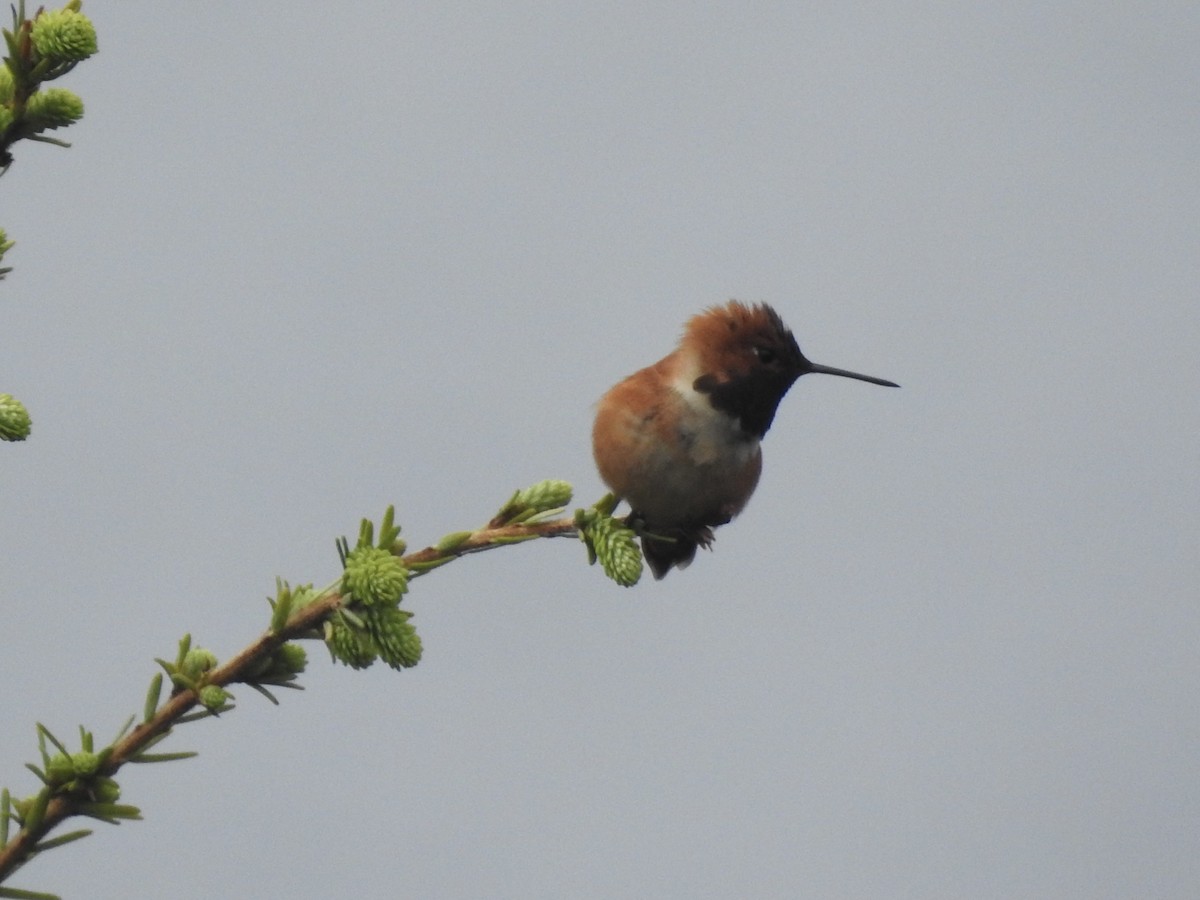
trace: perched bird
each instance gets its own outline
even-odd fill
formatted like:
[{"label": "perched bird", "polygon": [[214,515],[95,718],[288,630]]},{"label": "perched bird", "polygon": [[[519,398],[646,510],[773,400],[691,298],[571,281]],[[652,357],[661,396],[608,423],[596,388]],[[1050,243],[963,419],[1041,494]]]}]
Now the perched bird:
[{"label": "perched bird", "polygon": [[812,363],[804,356],[792,334],[773,307],[732,302],[708,309],[690,319],[676,349],[661,360],[615,384],[600,400],[593,430],[593,452],[600,475],[614,494],[631,505],[630,523],[641,532],[644,557],[658,580],[673,567],[685,568],[694,557],[697,546],[710,547],[713,528],[730,522],[745,506],[758,482],[762,467],[761,440],[770,427],[781,400],[798,377],[812,372],[837,375],[898,388],[890,381]]}]

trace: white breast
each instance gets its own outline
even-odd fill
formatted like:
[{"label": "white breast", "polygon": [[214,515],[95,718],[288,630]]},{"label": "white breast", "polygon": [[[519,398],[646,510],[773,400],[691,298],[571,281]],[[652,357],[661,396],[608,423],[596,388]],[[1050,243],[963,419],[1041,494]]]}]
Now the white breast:
[{"label": "white breast", "polygon": [[721,464],[740,471],[760,453],[758,437],[746,433],[735,418],[713,408],[707,396],[691,387],[694,380],[680,377],[671,386],[684,401],[685,411],[680,417],[679,428],[680,436],[691,460],[697,465],[707,466]]}]

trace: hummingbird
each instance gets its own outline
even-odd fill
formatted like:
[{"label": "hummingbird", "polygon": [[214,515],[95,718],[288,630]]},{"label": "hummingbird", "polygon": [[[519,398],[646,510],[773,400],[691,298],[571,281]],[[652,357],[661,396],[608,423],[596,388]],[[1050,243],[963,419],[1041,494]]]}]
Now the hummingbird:
[{"label": "hummingbird", "polygon": [[626,521],[640,532],[644,557],[656,579],[662,579],[674,566],[683,569],[693,561],[697,547],[711,548],[714,528],[727,524],[743,510],[756,487],[762,471],[761,441],[772,423],[779,404],[797,378],[810,372],[835,375],[896,388],[895,382],[810,362],[802,353],[792,333],[772,306],[734,301],[711,307],[689,319],[676,349],[656,363],[638,371],[613,386],[599,402],[593,429],[593,456],[602,479],[617,498],[627,501],[632,511]]}]

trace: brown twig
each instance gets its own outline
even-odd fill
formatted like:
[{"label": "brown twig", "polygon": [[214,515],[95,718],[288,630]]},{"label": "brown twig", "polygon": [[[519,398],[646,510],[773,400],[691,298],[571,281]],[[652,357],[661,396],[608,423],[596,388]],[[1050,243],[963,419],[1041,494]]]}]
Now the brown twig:
[{"label": "brown twig", "polygon": [[[205,683],[223,686],[250,680],[252,673],[259,672],[264,662],[286,642],[312,636],[329,615],[342,605],[344,598],[337,590],[329,590],[291,616],[279,631],[268,631],[224,663],[207,673]],[[535,524],[490,525],[472,533],[449,550],[431,546],[404,556],[401,561],[414,577],[466,555],[537,538],[577,536],[577,526],[572,518],[562,518]],[[111,777],[126,763],[133,761],[154,742],[167,735],[182,717],[199,705],[198,694],[192,690],[184,690],[169,697],[149,719],[138,725],[114,744],[98,774]],[[37,852],[37,845],[56,827],[70,817],[81,814],[81,807],[88,799],[72,794],[60,794],[50,799],[40,820],[33,829],[22,828],[0,852],[0,884]]]}]

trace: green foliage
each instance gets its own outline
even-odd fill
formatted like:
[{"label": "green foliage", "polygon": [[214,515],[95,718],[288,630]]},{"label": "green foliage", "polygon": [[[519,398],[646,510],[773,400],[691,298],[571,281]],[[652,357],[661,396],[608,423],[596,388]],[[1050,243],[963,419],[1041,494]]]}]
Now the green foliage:
[{"label": "green foliage", "polygon": [[97,38],[94,26],[79,10],[81,3],[77,3],[60,10],[43,11],[33,20],[30,32],[32,43],[37,54],[52,64],[72,63],[81,61],[97,52]]},{"label": "green foliage", "polygon": [[490,523],[493,528],[505,524],[529,524],[560,514],[571,501],[573,491],[570,483],[560,480],[548,479],[516,492],[500,510]]},{"label": "green foliage", "polygon": [[[8,239],[4,229],[0,228],[0,260],[2,260],[5,253],[13,246],[15,242]],[[11,119],[11,115],[4,106],[0,103],[0,133],[6,127],[5,118],[7,115]],[[0,267],[0,280],[3,280],[4,275],[11,271],[12,268]],[[7,72],[7,70],[0,66],[0,74]]]},{"label": "green foliage", "polygon": [[624,587],[631,587],[639,581],[643,570],[643,559],[636,542],[636,532],[622,521],[614,518],[612,512],[617,503],[616,497],[608,495],[589,509],[578,510],[575,515],[575,522],[588,549],[590,563],[600,562],[603,570],[609,578]]},{"label": "green foliage", "polygon": [[68,126],[82,118],[84,111],[83,102],[77,95],[66,89],[54,87],[40,90],[29,98],[25,109],[24,124],[31,132],[36,133]]},{"label": "green foliage", "polygon": [[[98,48],[94,24],[81,12],[82,0],[70,0],[62,9],[50,10],[39,8],[32,18],[27,18],[25,0],[20,0],[12,9],[12,28],[3,30],[6,53],[0,69],[0,176],[6,171],[13,161],[10,147],[22,138],[69,147],[64,141],[46,136],[44,132],[69,126],[80,120],[84,112],[83,100],[72,91],[58,87],[44,87],[45,83],[66,75],[81,61],[96,53]],[[0,441],[24,440],[29,435],[29,418],[23,407],[9,395],[0,393]],[[0,228],[0,260],[14,244]],[[11,271],[11,267],[0,267],[0,281]]]},{"label": "green foliage", "polygon": [[[97,749],[90,732],[80,728],[80,749],[70,750],[43,726],[38,727],[41,764],[28,766],[42,784],[33,795],[19,799],[0,792],[0,882],[35,855],[88,835],[86,829],[51,837],[48,833],[68,818],[82,815],[112,823],[141,817],[137,807],[119,804],[121,789],[114,776],[125,763],[172,762],[196,755],[189,751],[158,752],[154,749],[178,726],[234,710],[230,685],[245,684],[277,704],[269,688],[298,688],[296,678],[306,670],[309,656],[297,641],[321,638],[335,660],[359,670],[380,660],[395,670],[417,666],[424,647],[412,623],[413,612],[401,606],[412,579],[469,553],[545,537],[576,537],[584,540],[592,562],[599,561],[609,577],[626,587],[637,582],[643,567],[632,529],[612,515],[617,501],[611,495],[569,517],[548,520],[570,501],[571,489],[567,482],[548,480],[514,493],[488,525],[478,530],[453,532],[427,548],[406,556],[393,506],[388,508],[378,526],[364,518],[354,547],[343,536],[336,543],[343,570],[341,576],[324,590],[277,579],[267,629],[254,643],[225,661],[184,634],[172,659],[157,659],[162,671],[151,679],[137,726],[131,716],[112,743]],[[0,886],[0,897],[38,895]],[[170,692],[164,701],[163,686],[169,682]]]},{"label": "green foliage", "polygon": [[7,52],[0,80],[0,165],[7,166],[12,160],[9,148],[20,139],[39,140],[66,146],[63,142],[42,136],[43,131],[69,126],[83,116],[83,101],[72,92],[61,88],[44,88],[45,83],[61,77],[98,50],[95,27],[82,12],[80,0],[73,0],[60,10],[39,10],[32,19],[26,17],[24,0],[13,9],[13,27],[3,31]]},{"label": "green foliage", "polygon": [[24,441],[31,432],[31,420],[28,412],[24,405],[9,394],[0,394],[0,440],[7,441]]},{"label": "green foliage", "polygon": [[400,560],[388,550],[367,546],[357,548],[347,556],[341,589],[345,595],[365,607],[380,606],[396,606],[407,589],[408,574]]},{"label": "green foliage", "polygon": [[421,658],[421,642],[409,620],[413,614],[398,607],[408,588],[409,573],[396,551],[403,552],[404,544],[399,540],[400,528],[394,524],[394,507],[388,507],[380,524],[378,542],[374,540],[375,526],[368,520],[362,520],[357,545],[351,551],[344,537],[337,544],[344,568],[341,581],[342,605],[325,623],[324,634],[326,644],[333,658],[356,669],[367,668],[379,658],[394,669],[414,667]]}]

